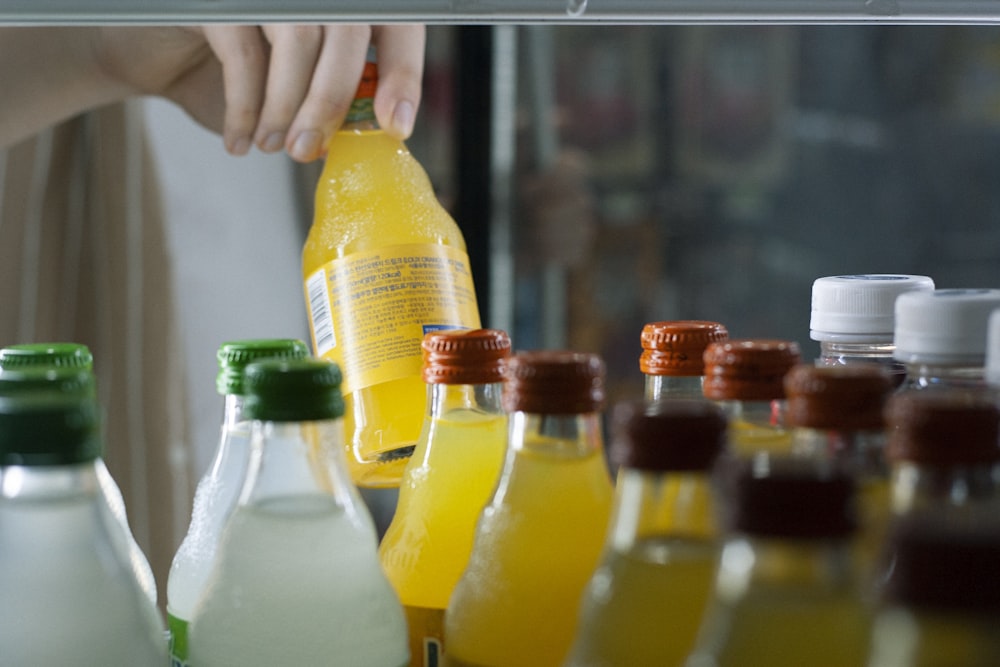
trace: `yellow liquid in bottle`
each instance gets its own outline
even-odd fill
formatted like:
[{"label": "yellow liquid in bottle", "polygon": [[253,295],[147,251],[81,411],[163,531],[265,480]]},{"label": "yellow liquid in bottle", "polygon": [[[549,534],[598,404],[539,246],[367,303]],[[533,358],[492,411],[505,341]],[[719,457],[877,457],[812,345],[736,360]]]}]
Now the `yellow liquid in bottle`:
[{"label": "yellow liquid in bottle", "polygon": [[498,497],[483,513],[467,569],[455,589],[445,620],[446,647],[444,665],[451,667],[551,667],[561,665],[572,642],[582,593],[597,565],[602,550],[611,507],[612,489],[602,451],[597,451],[584,458],[570,459],[537,452],[529,442],[526,448],[515,452],[509,479],[502,481]]},{"label": "yellow liquid in bottle", "polygon": [[406,609],[410,633],[411,665],[432,665],[443,644],[443,617],[451,594],[469,559],[478,518],[494,491],[503,461],[507,438],[507,416],[463,409],[450,411],[433,421],[423,434],[403,477],[396,514],[381,543],[379,553],[384,570]]},{"label": "yellow liquid in bottle", "polygon": [[595,667],[609,665],[628,665],[632,667],[669,667],[682,665],[693,648],[712,588],[718,553],[715,543],[703,541],[652,538],[641,541],[627,552],[612,552],[595,575],[584,597],[576,640],[568,666],[577,667]]},{"label": "yellow liquid in bottle", "polygon": [[790,454],[792,444],[792,432],[787,428],[748,422],[737,418],[729,423],[729,443],[733,452],[741,456],[748,456],[763,452],[780,455]]},{"label": "yellow liquid in bottle", "polygon": [[[397,486],[419,436],[425,411],[426,387],[420,376],[420,339],[431,328],[476,328],[480,325],[463,238],[458,226],[437,200],[426,173],[401,142],[377,130],[344,130],[336,132],[328,147],[327,160],[317,188],[315,219],[302,252],[303,270],[310,309],[314,352],[337,362],[344,373],[346,406],[344,420],[348,468],[358,486],[373,487]],[[332,326],[328,330],[322,324],[332,311]]]}]

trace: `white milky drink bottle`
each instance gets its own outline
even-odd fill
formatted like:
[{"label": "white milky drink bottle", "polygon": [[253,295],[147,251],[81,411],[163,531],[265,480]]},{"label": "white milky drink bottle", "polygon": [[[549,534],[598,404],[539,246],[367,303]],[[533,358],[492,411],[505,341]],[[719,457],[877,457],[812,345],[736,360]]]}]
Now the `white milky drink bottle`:
[{"label": "white milky drink bottle", "polygon": [[189,529],[173,559],[167,582],[167,614],[171,637],[171,659],[175,667],[187,666],[187,627],[198,599],[208,578],[225,521],[236,503],[249,459],[250,422],[243,415],[244,388],[243,371],[250,362],[265,358],[304,358],[309,353],[304,341],[292,339],[250,339],[223,343],[217,351],[218,371],[216,381],[217,390],[224,398],[223,416],[218,445],[210,468],[200,481],[196,491]]},{"label": "white milky drink bottle", "polygon": [[132,568],[127,547],[114,535],[121,528],[103,498],[96,462],[102,449],[96,402],[89,397],[56,392],[42,392],[31,388],[20,394],[10,390],[0,396],[0,624],[0,664],[14,666],[162,667],[168,663],[163,622]]},{"label": "white milky drink bottle", "polygon": [[341,665],[353,667],[401,667],[409,661],[407,629],[402,606],[379,565],[373,522],[347,472],[340,421],[344,410],[338,366],[325,360],[262,360],[246,366],[244,415],[252,420],[250,461],[238,502],[226,523],[210,576],[189,625],[189,661],[198,667],[252,667]]}]

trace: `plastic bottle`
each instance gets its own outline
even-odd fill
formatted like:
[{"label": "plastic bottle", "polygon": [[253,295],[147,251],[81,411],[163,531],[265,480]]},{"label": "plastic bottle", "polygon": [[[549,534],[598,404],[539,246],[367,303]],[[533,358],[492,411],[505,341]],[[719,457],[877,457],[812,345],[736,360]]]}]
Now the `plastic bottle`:
[{"label": "plastic bottle", "polygon": [[930,292],[918,291],[899,295],[895,305],[895,358],[905,364],[907,378],[900,391],[960,388],[983,389],[988,321],[991,312],[1000,307],[1000,289],[941,289]]},{"label": "plastic bottle", "polygon": [[358,485],[368,487],[396,487],[419,436],[425,412],[426,388],[421,379],[421,341],[425,333],[445,329],[481,327],[465,243],[458,226],[437,200],[426,173],[403,144],[376,127],[372,105],[377,77],[375,63],[367,63],[364,78],[343,127],[330,140],[324,169],[316,191],[315,220],[303,250],[303,272],[315,355],[335,361],[344,370],[345,424],[348,469]]},{"label": "plastic bottle", "polygon": [[510,352],[510,339],[503,331],[484,329],[465,332],[443,332],[427,334],[422,343],[424,356],[423,377],[428,386],[428,409],[420,439],[404,473],[396,512],[380,545],[380,560],[406,611],[410,638],[411,667],[437,666],[442,650],[444,613],[453,590],[469,559],[478,517],[496,487],[506,448],[508,419],[501,405],[504,363]]},{"label": "plastic bottle", "polygon": [[189,626],[189,661],[197,667],[294,665],[300,667],[339,664],[361,667],[400,667],[408,663],[406,621],[400,604],[378,563],[374,525],[345,469],[340,420],[343,412],[339,370],[331,362],[311,359],[256,361],[245,369],[244,416],[252,420],[250,461],[237,504],[226,523],[212,569]]},{"label": "plastic bottle", "polygon": [[694,651],[686,663],[687,667],[721,667],[752,665],[775,667],[842,667],[862,664],[867,657],[871,618],[861,594],[860,580],[854,562],[851,538],[856,528],[852,505],[853,487],[849,474],[835,466],[817,466],[814,461],[759,455],[740,461],[722,477],[732,485],[723,494],[726,510],[727,536],[720,559],[713,595]]},{"label": "plastic bottle", "polygon": [[678,320],[648,323],[643,327],[640,338],[643,351],[640,356],[639,365],[645,379],[644,395],[647,400],[652,401],[667,398],[703,398],[704,361],[703,356],[706,347],[711,343],[728,340],[728,332],[721,323],[696,320]]},{"label": "plastic bottle", "polygon": [[618,433],[609,452],[619,471],[612,519],[603,558],[584,594],[577,631],[566,667],[594,667],[608,665],[628,665],[632,667],[668,667],[682,665],[694,644],[712,587],[718,555],[718,537],[710,471],[725,444],[726,420],[721,408],[705,400],[670,399],[643,407],[623,403],[615,412]]},{"label": "plastic bottle", "polygon": [[886,431],[884,408],[894,388],[893,375],[881,364],[868,364],[837,366],[818,366],[799,364],[789,371],[784,380],[787,402],[787,422],[792,431],[792,455],[839,463],[850,471],[857,485],[859,522],[860,526],[858,543],[863,566],[868,573],[872,572],[882,547],[890,514],[890,494],[889,471],[886,455]]},{"label": "plastic bottle", "polygon": [[994,513],[986,525],[943,513],[907,517],[897,522],[887,540],[887,557],[892,563],[891,574],[882,592],[882,599],[874,621],[871,659],[867,667],[940,667],[944,665],[960,665],[964,667],[994,667],[1000,663],[1000,581],[996,575],[1000,554],[1000,529]]},{"label": "plastic bottle", "polygon": [[891,474],[892,510],[897,515],[947,506],[964,506],[968,507],[1000,501],[1000,409],[993,398],[983,392],[957,389],[950,391],[918,391],[898,393],[891,398],[885,411],[889,435],[887,453]]},{"label": "plastic bottle", "polygon": [[445,617],[446,650],[443,664],[453,667],[551,667],[564,661],[573,637],[581,595],[598,563],[609,518],[613,492],[604,452],[600,413],[604,398],[604,364],[595,354],[550,351],[518,353],[510,358],[502,402],[511,419],[508,451],[496,492],[480,517],[470,560],[453,593]]},{"label": "plastic bottle", "polygon": [[225,521],[235,505],[249,461],[250,421],[242,414],[245,392],[243,372],[248,364],[256,360],[273,357],[299,359],[308,355],[308,348],[304,342],[292,339],[254,339],[222,343],[217,352],[218,371],[216,382],[217,391],[225,398],[219,440],[210,468],[199,482],[195,495],[189,529],[173,559],[167,581],[167,616],[172,638],[171,655],[174,666],[187,665],[187,627],[210,572]]},{"label": "plastic bottle", "polygon": [[[93,372],[93,357],[88,347],[82,344],[70,342],[44,342],[11,345],[0,349],[0,373],[5,379],[2,385],[15,386],[7,383],[26,383],[30,386],[46,390],[56,387],[58,391],[88,397],[99,407],[95,378]],[[103,458],[99,455],[94,464],[103,499],[107,509],[119,524],[119,529],[113,532],[113,538],[119,541],[127,551],[132,568],[143,589],[155,606],[158,596],[154,574],[146,556],[136,541],[128,521],[126,507],[122,493],[107,467]],[[54,370],[52,373],[36,373],[41,370]]]},{"label": "plastic bottle", "polygon": [[794,341],[759,339],[741,339],[709,344],[704,353],[705,375],[703,390],[705,397],[719,402],[726,412],[729,423],[729,440],[732,453],[736,455],[751,455],[759,451],[788,452],[792,436],[785,422],[785,394],[783,376],[802,359],[799,347]]},{"label": "plastic bottle", "polygon": [[167,661],[166,633],[158,611],[135,575],[127,548],[116,536],[122,525],[110,513],[102,493],[97,465],[102,448],[97,406],[91,397],[30,389],[21,394],[7,387],[0,397],[0,591],[0,662],[6,665],[117,665],[162,667]]},{"label": "plastic bottle", "polygon": [[821,277],[813,282],[810,324],[810,337],[821,345],[817,365],[836,366],[874,363],[887,367],[898,387],[904,382],[906,368],[893,358],[894,310],[895,300],[900,294],[910,291],[933,291],[935,284],[929,276],[897,274],[859,274]]}]

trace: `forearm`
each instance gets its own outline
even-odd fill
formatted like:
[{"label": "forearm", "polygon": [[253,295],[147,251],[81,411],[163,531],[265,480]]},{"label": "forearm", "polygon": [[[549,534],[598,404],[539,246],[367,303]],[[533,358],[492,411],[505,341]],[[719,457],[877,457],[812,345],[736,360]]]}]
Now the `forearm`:
[{"label": "forearm", "polygon": [[0,27],[0,89],[4,98],[0,111],[0,148],[9,146],[78,113],[126,98],[130,92],[127,86],[107,76],[97,60],[95,47],[96,29],[88,27]]}]

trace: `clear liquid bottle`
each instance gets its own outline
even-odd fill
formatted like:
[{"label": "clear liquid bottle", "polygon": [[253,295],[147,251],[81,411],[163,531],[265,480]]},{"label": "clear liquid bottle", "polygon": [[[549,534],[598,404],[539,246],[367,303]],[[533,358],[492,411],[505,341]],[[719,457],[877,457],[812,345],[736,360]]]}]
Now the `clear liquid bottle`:
[{"label": "clear liquid bottle", "polygon": [[988,394],[979,391],[954,389],[950,391],[918,391],[898,393],[888,403],[886,414],[889,437],[887,451],[891,477],[891,505],[894,516],[944,507],[965,507],[975,512],[977,506],[986,505],[1000,507],[1000,408]]},{"label": "clear liquid bottle", "polygon": [[929,276],[898,274],[856,274],[822,277],[815,280],[812,287],[810,337],[819,342],[820,352],[817,365],[836,366],[872,363],[884,366],[891,374],[897,387],[903,383],[906,369],[893,355],[895,348],[893,341],[895,300],[900,294],[911,291],[932,291],[936,286]]},{"label": "clear liquid bottle", "polygon": [[987,326],[987,344],[985,360],[984,378],[988,387],[995,393],[1000,389],[1000,309],[996,309],[990,313]]},{"label": "clear liquid bottle", "polygon": [[403,475],[396,512],[379,547],[380,560],[406,611],[410,638],[411,667],[433,667],[439,664],[443,642],[443,616],[452,592],[468,561],[479,515],[496,487],[507,443],[507,416],[501,405],[503,375],[511,344],[506,332],[484,329],[471,331],[430,333],[421,342],[424,355],[423,378],[428,388],[427,414],[419,441]]},{"label": "clear liquid bottle", "polygon": [[292,339],[254,339],[222,343],[217,352],[218,371],[216,379],[217,390],[224,398],[222,419],[218,444],[210,467],[197,486],[189,528],[173,559],[167,581],[167,614],[171,637],[171,658],[175,667],[187,665],[187,627],[210,572],[225,521],[235,505],[249,461],[250,421],[242,414],[245,391],[243,372],[248,364],[260,359],[273,358],[301,359],[307,356],[308,348],[304,342]]},{"label": "clear liquid bottle", "polygon": [[703,392],[705,397],[718,402],[725,409],[729,423],[729,442],[733,454],[748,456],[760,451],[788,453],[792,437],[785,418],[786,403],[783,379],[786,373],[802,359],[798,344],[793,341],[762,339],[741,339],[709,344],[704,353],[705,374]]},{"label": "clear liquid bottle", "polygon": [[103,447],[96,402],[90,397],[61,392],[29,389],[21,394],[7,387],[0,397],[0,591],[0,662],[6,665],[117,665],[161,667],[167,663],[166,633],[157,609],[135,574],[128,550],[117,536],[122,526],[108,508],[102,489],[97,463]]},{"label": "clear liquid bottle", "polygon": [[892,372],[880,364],[853,364],[841,366],[819,366],[799,364],[786,374],[784,381],[787,399],[787,422],[792,431],[792,455],[838,463],[851,472],[857,486],[859,529],[858,545],[863,567],[867,574],[873,571],[883,543],[890,514],[890,479],[886,451],[887,434],[883,409],[895,387]]},{"label": "clear liquid bottle", "polygon": [[468,564],[453,593],[445,617],[446,648],[443,664],[453,667],[549,667],[563,663],[572,642],[581,595],[597,565],[602,550],[614,493],[604,454],[601,413],[604,397],[604,364],[596,355],[563,351],[517,353],[510,358],[502,402],[511,419],[507,455],[496,491],[479,519],[473,550]]},{"label": "clear liquid bottle", "polygon": [[1000,306],[1000,289],[940,289],[929,292],[921,291],[904,293],[897,298],[895,305],[894,356],[906,366],[906,380],[899,391],[963,388],[981,390],[985,388],[984,371],[986,355],[988,322],[990,314]]},{"label": "clear liquid bottle", "polygon": [[364,78],[343,127],[330,140],[324,169],[316,190],[315,218],[303,250],[303,273],[315,355],[336,361],[344,373],[346,451],[349,471],[358,485],[366,487],[396,487],[420,434],[425,410],[426,388],[421,379],[421,339],[430,331],[481,327],[465,241],[456,223],[439,203],[427,175],[402,142],[384,133],[376,124],[372,105],[377,79],[376,64],[368,63]]},{"label": "clear liquid bottle", "polygon": [[712,343],[728,340],[728,331],[721,323],[696,320],[678,320],[648,323],[643,327],[640,337],[642,349],[638,365],[645,378],[644,395],[647,401],[653,401],[668,398],[703,398],[704,354],[705,348]]},{"label": "clear liquid bottle", "polygon": [[993,667],[1000,662],[1000,581],[996,576],[1000,555],[1000,526],[995,513],[981,521],[969,521],[969,517],[955,517],[949,512],[932,512],[903,518],[894,525],[887,540],[886,557],[892,563],[891,574],[883,588],[881,601],[874,620],[871,657],[867,667],[945,667],[952,664],[967,667]]},{"label": "clear liquid bottle", "polygon": [[762,455],[736,461],[723,475],[727,533],[710,605],[700,631],[697,646],[685,664],[689,667],[767,666],[772,667],[842,667],[865,664],[870,636],[870,614],[865,602],[851,542],[856,526],[853,510],[853,484],[849,475],[837,466],[820,466],[813,461]]},{"label": "clear liquid bottle", "polygon": [[343,412],[339,369],[329,361],[309,360],[265,360],[252,363],[245,370],[244,416],[251,419],[251,456],[239,499],[224,528],[213,567],[189,625],[189,662],[197,667],[294,665],[300,667],[339,664],[361,667],[400,667],[408,663],[406,623],[401,605],[379,565],[374,524],[349,477],[343,459],[341,419]]},{"label": "clear liquid bottle", "polygon": [[[74,394],[81,393],[98,402],[92,354],[86,345],[70,342],[19,343],[0,349],[0,375],[5,375],[7,383],[20,383],[26,381],[41,389],[49,389],[48,381],[52,381],[58,390]],[[108,510],[119,524],[119,529],[115,531],[113,537],[124,545],[135,575],[155,606],[158,599],[157,587],[153,571],[145,554],[135,539],[128,520],[124,499],[120,489],[107,467],[103,458],[98,456],[94,464],[103,498]],[[54,372],[37,374],[41,370]]]},{"label": "clear liquid bottle", "polygon": [[566,667],[595,667],[609,665],[628,665],[632,667],[669,667],[682,665],[693,647],[712,587],[718,556],[718,533],[710,472],[726,443],[726,418],[719,407],[705,400],[669,399],[643,407],[630,404],[617,405],[615,416],[617,434],[610,447],[611,461],[619,467],[614,507],[604,555],[583,596],[578,627]]}]

